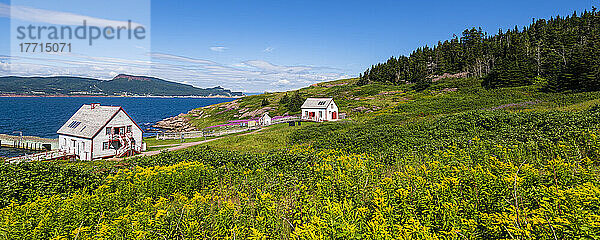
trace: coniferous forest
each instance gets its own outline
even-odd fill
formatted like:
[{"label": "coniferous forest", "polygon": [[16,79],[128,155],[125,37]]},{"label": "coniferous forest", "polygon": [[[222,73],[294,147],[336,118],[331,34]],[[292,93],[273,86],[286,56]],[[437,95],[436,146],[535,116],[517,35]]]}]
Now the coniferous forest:
[{"label": "coniferous forest", "polygon": [[548,19],[534,19],[530,25],[521,29],[499,30],[497,34],[491,35],[483,32],[481,28],[474,28],[463,31],[461,37],[456,36],[433,47],[425,46],[417,49],[408,56],[391,57],[384,63],[380,63],[369,68],[360,76],[359,86],[374,82],[396,85],[414,82],[417,89],[428,86],[435,77],[445,73],[454,74],[459,73],[483,78],[482,86],[489,88],[495,88],[536,84],[546,91],[558,92],[567,91],[595,91],[600,90],[600,33],[600,12],[594,7],[590,10],[564,17],[559,16]]}]

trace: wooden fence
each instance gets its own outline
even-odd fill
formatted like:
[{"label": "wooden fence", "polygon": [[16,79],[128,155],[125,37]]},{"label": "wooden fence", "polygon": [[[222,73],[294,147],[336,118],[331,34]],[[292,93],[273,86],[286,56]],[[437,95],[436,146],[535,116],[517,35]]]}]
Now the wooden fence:
[{"label": "wooden fence", "polygon": [[43,151],[58,149],[58,139],[49,139],[31,136],[15,136],[3,134],[0,134],[0,146],[5,147],[25,149],[32,150],[45,150]]},{"label": "wooden fence", "polygon": [[44,161],[63,158],[66,158],[73,155],[61,150],[51,150],[53,151],[48,151],[44,152],[26,155],[23,156],[6,159],[6,162],[13,163],[27,162],[34,161]]},{"label": "wooden fence", "polygon": [[[196,138],[205,137],[213,137],[231,134],[237,133],[259,129],[260,127],[264,127],[259,125],[254,127],[247,127],[230,129],[212,130],[197,131],[181,132],[158,132],[156,136],[157,140],[182,139]],[[300,117],[292,116],[294,117],[289,117],[277,119],[272,121],[270,125],[287,122],[300,120]]]},{"label": "wooden fence", "polygon": [[157,133],[156,138],[158,140],[181,139],[197,138],[204,137],[213,137],[231,134],[249,131],[258,129],[258,127],[252,127],[248,128],[230,129],[225,130],[215,131],[201,131],[179,132],[161,132]]},{"label": "wooden fence", "polygon": [[274,120],[272,120],[272,124],[282,123],[285,122],[296,121],[300,120],[300,117],[294,116],[292,117],[281,118]]}]

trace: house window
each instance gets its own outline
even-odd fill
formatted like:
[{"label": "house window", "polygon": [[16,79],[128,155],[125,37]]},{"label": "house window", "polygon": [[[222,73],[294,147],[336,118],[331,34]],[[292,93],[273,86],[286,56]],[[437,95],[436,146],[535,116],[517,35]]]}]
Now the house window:
[{"label": "house window", "polygon": [[127,127],[127,131],[128,133],[132,132],[132,126],[130,125],[128,126]]},{"label": "house window", "polygon": [[109,148],[109,142],[103,142],[103,150],[108,150]]},{"label": "house window", "polygon": [[110,135],[111,133],[111,128],[110,127],[106,127],[106,135]]},{"label": "house window", "polygon": [[81,122],[77,121],[72,121],[71,124],[68,125],[69,128],[75,128],[81,124]]},{"label": "house window", "polygon": [[110,144],[110,149],[120,149],[121,147],[122,146],[120,141],[111,141]]},{"label": "house window", "polygon": [[321,111],[319,111],[319,118],[322,118],[323,116],[323,112]]}]

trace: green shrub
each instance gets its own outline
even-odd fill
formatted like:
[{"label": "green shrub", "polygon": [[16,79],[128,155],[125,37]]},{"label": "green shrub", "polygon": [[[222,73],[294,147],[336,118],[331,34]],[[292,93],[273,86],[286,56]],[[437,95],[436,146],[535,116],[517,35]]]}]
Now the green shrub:
[{"label": "green shrub", "polygon": [[12,202],[23,203],[38,197],[50,196],[55,195],[68,196],[73,192],[84,189],[92,190],[101,185],[103,177],[101,174],[94,173],[82,167],[64,165],[59,163],[35,162],[30,163],[10,164],[6,163],[0,165],[0,206],[6,206]]}]

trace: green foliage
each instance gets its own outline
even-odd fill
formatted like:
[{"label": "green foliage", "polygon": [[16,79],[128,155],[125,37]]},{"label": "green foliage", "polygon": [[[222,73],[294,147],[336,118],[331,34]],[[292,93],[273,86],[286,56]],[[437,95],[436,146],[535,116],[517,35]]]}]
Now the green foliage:
[{"label": "green foliage", "polygon": [[359,80],[355,83],[357,84],[355,85],[362,86],[369,84],[368,78],[364,77],[363,78],[362,72],[359,76]]},{"label": "green foliage", "polygon": [[300,94],[299,91],[295,91],[293,96],[291,97],[286,105],[287,109],[291,112],[299,112],[301,109],[301,107],[305,100]]},{"label": "green foliage", "polygon": [[[305,124],[301,127],[273,126],[255,134],[229,137],[177,152],[165,152],[155,156],[128,158],[116,164],[108,161],[54,164],[43,163],[3,166],[1,183],[4,208],[0,208],[0,236],[7,239],[131,239],[268,239],[591,239],[600,238],[600,144],[598,137],[600,126],[600,92],[562,93],[543,92],[538,89],[553,85],[553,78],[536,76],[530,79],[536,86],[482,88],[486,80],[479,77],[441,79],[434,82],[421,77],[408,78],[415,82],[425,79],[422,85],[417,84],[398,86],[374,83],[363,85],[356,79],[322,83],[289,94],[275,93],[245,97],[233,102],[197,109],[198,119],[228,119],[240,114],[262,108],[265,99],[280,99],[273,113],[293,112],[295,106],[303,102],[302,96],[334,96],[341,110],[353,113],[351,119],[336,122]],[[485,40],[479,29],[466,31],[462,40],[475,51],[482,51]],[[448,61],[447,66],[460,70],[464,63]],[[111,173],[116,168],[125,168],[115,174]]]},{"label": "green foliage", "polygon": [[268,99],[269,98],[264,98],[261,103],[261,106],[264,107],[269,105],[270,103]]},{"label": "green foliage", "polygon": [[289,148],[288,140],[288,136],[299,128],[306,127],[317,123],[307,122],[302,122],[301,126],[289,126],[287,122],[282,123],[269,126],[258,132],[255,132],[251,134],[242,134],[235,136],[230,136],[212,141],[208,142],[204,145],[219,149],[234,150],[244,152],[267,152],[278,149],[285,149]]},{"label": "green foliage", "polygon": [[158,239],[189,238],[258,238],[309,239],[322,238],[367,239],[403,238],[502,239],[510,238],[575,239],[599,236],[600,187],[598,189],[597,162],[600,144],[593,132],[582,132],[576,141],[553,143],[515,143],[503,145],[476,138],[462,147],[450,145],[443,149],[416,153],[397,159],[396,164],[386,164],[367,154],[351,154],[337,150],[315,151],[309,148],[297,148],[287,152],[264,154],[244,154],[200,148],[184,150],[178,153],[167,153],[134,162],[159,166],[122,170],[92,192],[78,192],[67,198],[57,196],[42,198],[20,205],[14,204],[0,210],[0,235],[10,239],[87,238],[143,238]]},{"label": "green foliage", "polygon": [[38,197],[50,196],[55,195],[68,196],[75,191],[85,189],[92,190],[99,186],[103,177],[100,173],[94,173],[85,168],[54,163],[36,162],[37,163],[6,164],[0,164],[0,206],[6,206],[13,202],[20,204]]},{"label": "green foliage", "polygon": [[288,97],[287,93],[283,95],[280,100],[279,103],[280,106],[286,106],[289,102],[290,98]]},{"label": "green foliage", "polygon": [[315,149],[340,149],[353,153],[367,153],[380,158],[386,162],[393,163],[397,157],[402,157],[417,152],[428,152],[443,148],[450,145],[461,145],[476,137],[496,142],[500,144],[505,143],[547,142],[554,143],[571,139],[577,139],[579,133],[585,129],[600,129],[600,112],[593,110],[575,113],[554,111],[542,112],[522,112],[512,113],[502,110],[481,110],[455,114],[429,120],[410,123],[398,124],[398,118],[381,119],[364,123],[328,124],[315,125],[303,128],[290,135],[290,142],[297,143],[311,143]]},{"label": "green foliage", "polygon": [[282,97],[279,102],[280,105],[285,107],[289,112],[294,113],[300,112],[302,104],[304,103],[305,99],[300,95],[299,91],[295,91],[291,97],[288,97],[287,93],[283,96]]},{"label": "green foliage", "polygon": [[391,57],[388,61],[371,66],[360,76],[359,85],[375,82],[386,84],[395,84],[416,83],[416,89],[423,90],[429,77],[449,73],[467,73],[472,76],[484,77],[483,86],[490,88],[510,87],[530,85],[540,78],[547,80],[542,87],[548,91],[600,91],[600,61],[597,57],[600,53],[600,13],[595,10],[564,17],[557,16],[549,20],[539,19],[522,29],[516,28],[504,31],[500,30],[496,35],[489,35],[480,29],[473,28],[465,30],[461,36],[439,43],[433,47],[424,46],[412,52],[409,56]]},{"label": "green foliage", "polygon": [[[260,238],[301,239],[328,238],[353,239],[409,238],[492,239],[522,238],[555,239],[575,239],[599,236],[600,190],[599,186],[600,143],[597,136],[600,122],[599,107],[577,112],[555,111],[506,111],[518,107],[489,96],[500,94],[510,100],[519,99],[525,95],[514,90],[490,90],[484,94],[474,91],[470,81],[440,83],[427,89],[463,86],[463,92],[435,95],[424,94],[409,102],[413,107],[378,114],[376,118],[305,126],[290,134],[289,149],[262,153],[227,151],[202,146],[148,157],[131,158],[120,164],[132,167],[110,176],[98,184],[90,184],[89,192],[67,180],[68,189],[28,197],[0,209],[0,236],[10,239],[87,238],[141,238],[158,239],[189,238]],[[451,114],[450,108],[430,106],[430,119],[412,115],[425,105],[439,100],[443,96],[450,96],[463,105],[488,106],[488,110],[469,110]],[[540,93],[535,98],[559,102],[564,106],[598,97],[593,93],[563,95]],[[46,181],[63,182],[64,178],[53,175],[57,170],[40,163],[39,168],[48,169]],[[366,94],[377,86],[363,88]],[[479,99],[469,94],[481,94]],[[477,103],[489,97],[489,102]]]}]

